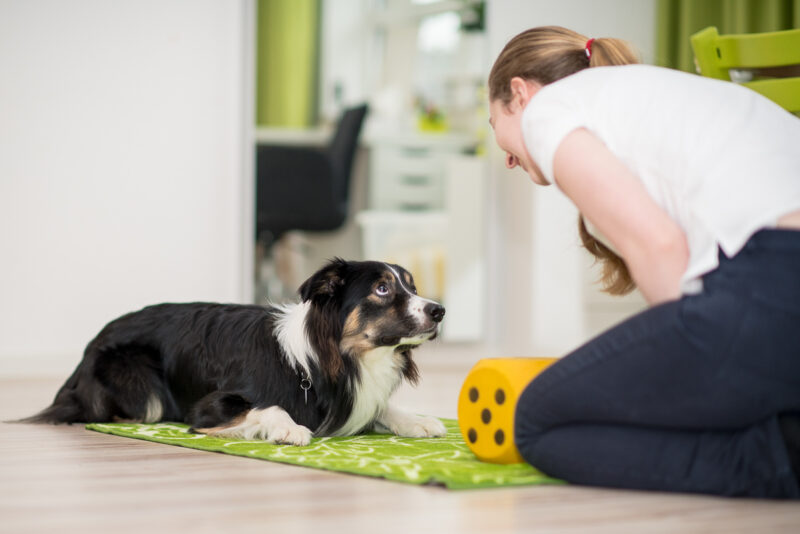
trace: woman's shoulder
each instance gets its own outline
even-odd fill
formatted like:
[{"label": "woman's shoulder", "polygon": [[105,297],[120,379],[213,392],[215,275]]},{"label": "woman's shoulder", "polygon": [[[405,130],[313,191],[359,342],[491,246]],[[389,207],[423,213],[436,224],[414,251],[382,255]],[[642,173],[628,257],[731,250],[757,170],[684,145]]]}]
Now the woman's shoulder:
[{"label": "woman's shoulder", "polygon": [[543,87],[539,101],[542,106],[562,102],[565,106],[581,108],[600,106],[608,110],[616,104],[624,108],[640,105],[647,106],[658,100],[661,104],[672,103],[676,105],[702,106],[721,98],[738,104],[758,97],[754,93],[732,83],[703,77],[699,75],[664,67],[642,64],[590,67]]},{"label": "woman's shoulder", "polygon": [[692,74],[668,68],[645,64],[631,64],[627,65],[602,66],[587,68],[553,83],[568,85],[574,84],[607,83],[642,83],[647,84],[670,83],[689,83],[699,76]]},{"label": "woman's shoulder", "polygon": [[653,91],[659,92],[666,87],[673,87],[686,82],[682,81],[683,75],[694,76],[685,73],[651,65],[635,64],[636,65],[604,66],[587,68],[544,86],[532,101],[534,107],[551,107],[559,104],[571,108],[580,108],[591,107],[599,103],[608,104],[618,100],[622,103],[631,103],[639,95],[642,100],[649,100]]}]

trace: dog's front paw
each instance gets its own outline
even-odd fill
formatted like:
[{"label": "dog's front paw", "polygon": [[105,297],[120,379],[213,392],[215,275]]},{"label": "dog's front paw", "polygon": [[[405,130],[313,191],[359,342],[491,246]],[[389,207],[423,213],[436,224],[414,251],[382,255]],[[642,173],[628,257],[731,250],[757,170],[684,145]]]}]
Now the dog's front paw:
[{"label": "dog's front paw", "polygon": [[441,437],[445,436],[447,432],[445,426],[438,418],[427,416],[415,416],[416,420],[413,431],[416,432],[422,431],[421,437]]},{"label": "dog's front paw", "polygon": [[305,446],[311,443],[312,432],[306,427],[298,424],[282,409],[278,406],[273,406],[265,409],[254,409],[250,411],[243,422],[233,429],[236,434],[228,434],[247,439],[261,439],[274,444],[285,444],[297,446]]},{"label": "dog's front paw", "polygon": [[393,433],[402,437],[413,437],[417,438],[434,437],[441,437],[446,435],[446,429],[443,423],[438,419],[434,417],[409,414],[392,409],[380,423],[388,428]]},{"label": "dog's front paw", "polygon": [[283,444],[297,446],[305,446],[309,445],[311,441],[312,433],[307,427],[295,424],[293,426],[281,428],[276,428],[272,429],[267,439],[268,443]]}]

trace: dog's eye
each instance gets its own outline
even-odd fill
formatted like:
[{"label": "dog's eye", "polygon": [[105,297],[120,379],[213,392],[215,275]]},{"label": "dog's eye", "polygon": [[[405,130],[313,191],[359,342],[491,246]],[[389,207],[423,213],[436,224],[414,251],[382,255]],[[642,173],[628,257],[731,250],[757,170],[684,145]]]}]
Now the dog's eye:
[{"label": "dog's eye", "polygon": [[381,284],[376,287],[375,292],[377,295],[381,296],[385,296],[389,294],[389,289],[387,285],[385,284]]}]

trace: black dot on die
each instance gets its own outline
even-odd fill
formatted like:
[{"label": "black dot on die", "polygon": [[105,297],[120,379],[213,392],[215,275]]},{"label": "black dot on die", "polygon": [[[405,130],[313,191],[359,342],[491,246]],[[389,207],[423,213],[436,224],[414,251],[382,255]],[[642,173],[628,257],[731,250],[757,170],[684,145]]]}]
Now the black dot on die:
[{"label": "black dot on die", "polygon": [[503,389],[498,389],[495,394],[495,398],[496,402],[498,405],[502,405],[505,401],[506,397],[505,393]]},{"label": "black dot on die", "polygon": [[492,418],[492,415],[489,409],[484,409],[481,413],[481,418],[484,424],[489,424]]},{"label": "black dot on die", "polygon": [[470,442],[474,444],[477,440],[477,433],[474,428],[473,430],[472,428],[468,430],[468,438]]},{"label": "black dot on die", "polygon": [[505,438],[503,430],[499,429],[501,430],[497,430],[494,436],[495,441],[497,445],[502,445],[504,442]]},{"label": "black dot on die", "polygon": [[469,397],[470,401],[474,403],[477,402],[477,401],[479,397],[479,393],[477,389],[473,387],[469,391]]}]

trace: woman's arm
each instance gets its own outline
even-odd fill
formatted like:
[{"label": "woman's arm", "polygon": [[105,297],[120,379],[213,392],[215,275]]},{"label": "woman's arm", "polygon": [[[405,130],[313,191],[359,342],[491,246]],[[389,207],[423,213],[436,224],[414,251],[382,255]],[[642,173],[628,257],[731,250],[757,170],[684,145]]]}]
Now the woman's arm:
[{"label": "woman's arm", "polygon": [[658,206],[635,175],[598,139],[585,129],[578,129],[566,136],[556,151],[554,158],[554,173],[557,184],[575,204],[583,215],[606,236],[623,257],[634,281],[648,302],[655,304],[678,298],[680,294],[680,279],[688,264],[689,251],[685,234],[663,209]]}]

